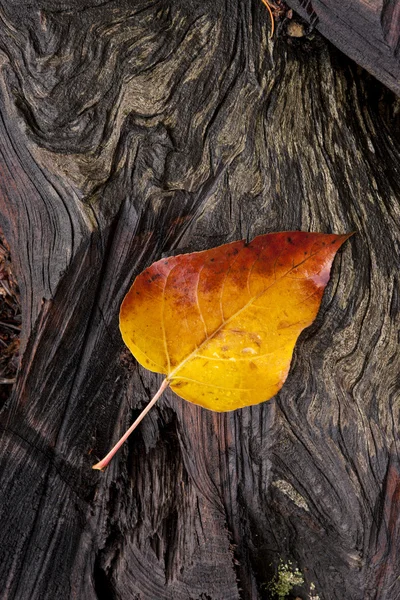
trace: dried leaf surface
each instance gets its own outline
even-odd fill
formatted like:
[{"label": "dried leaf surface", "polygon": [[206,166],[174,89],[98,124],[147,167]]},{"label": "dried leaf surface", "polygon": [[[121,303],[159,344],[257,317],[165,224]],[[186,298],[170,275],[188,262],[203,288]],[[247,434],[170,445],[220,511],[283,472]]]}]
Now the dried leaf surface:
[{"label": "dried leaf surface", "polygon": [[149,370],[166,374],[171,388],[182,398],[214,411],[228,411],[268,400],[278,392],[287,377],[295,343],[302,330],[311,324],[316,317],[329,276],[332,262],[339,247],[350,236],[342,235],[296,232],[284,232],[259,236],[248,244],[243,240],[204,251],[163,259],[153,264],[136,278],[121,307],[120,324],[123,339],[138,361]]}]

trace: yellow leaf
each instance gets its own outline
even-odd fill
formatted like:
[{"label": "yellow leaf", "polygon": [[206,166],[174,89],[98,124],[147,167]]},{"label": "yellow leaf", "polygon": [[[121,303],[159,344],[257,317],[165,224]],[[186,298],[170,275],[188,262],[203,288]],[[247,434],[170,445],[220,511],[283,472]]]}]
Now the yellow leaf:
[{"label": "yellow leaf", "polygon": [[311,324],[316,317],[325,287],[329,279],[331,265],[337,250],[350,235],[341,235],[299,232],[284,232],[259,236],[247,245],[243,240],[204,251],[163,259],[153,264],[136,278],[121,306],[120,327],[124,341],[138,361],[146,368],[167,375],[162,389],[168,386],[184,399],[214,411],[228,411],[262,402],[274,396],[282,386],[287,376],[296,340],[303,329]]}]

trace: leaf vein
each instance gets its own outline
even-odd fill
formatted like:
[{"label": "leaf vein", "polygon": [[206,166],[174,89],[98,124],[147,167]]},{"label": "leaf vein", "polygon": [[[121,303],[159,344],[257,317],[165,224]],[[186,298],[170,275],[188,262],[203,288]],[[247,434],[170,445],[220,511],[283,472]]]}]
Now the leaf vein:
[{"label": "leaf vein", "polygon": [[201,320],[203,324],[205,334],[206,338],[208,336],[208,332],[205,320],[202,313],[200,305],[198,291],[200,279],[201,272],[203,271],[205,265],[202,265],[201,269],[199,271],[196,287],[195,292],[196,302]]},{"label": "leaf vein", "polygon": [[167,369],[168,367],[167,374],[170,370],[170,358],[168,350],[167,339],[166,335],[165,322],[164,310],[165,306],[165,292],[168,280],[172,271],[174,267],[168,272],[165,280],[163,292],[162,296],[161,315],[161,322],[164,348],[167,360]]},{"label": "leaf vein", "polygon": [[[222,386],[219,386],[205,382],[203,382],[193,379],[179,376],[174,379],[195,383],[206,387],[210,387],[227,391],[259,391],[259,388],[242,388],[236,387],[230,388]],[[169,385],[173,385],[173,379],[171,379],[171,384]]]},{"label": "leaf vein", "polygon": [[[279,281],[285,277],[295,268],[296,268],[314,256],[318,254],[320,250],[307,256],[306,258],[283,274],[277,280],[275,272],[275,280],[261,292],[252,298],[240,309],[225,321],[223,321],[219,327],[198,346],[172,371],[168,377],[169,381],[173,378],[175,373],[181,369],[196,353],[200,349],[206,345],[226,324],[230,322],[250,306],[253,302],[259,298],[275,285]],[[222,286],[224,285],[226,278],[234,263],[237,259],[241,251],[237,254],[235,259],[231,264],[225,276]],[[221,291],[220,303],[222,299],[222,293]]]}]

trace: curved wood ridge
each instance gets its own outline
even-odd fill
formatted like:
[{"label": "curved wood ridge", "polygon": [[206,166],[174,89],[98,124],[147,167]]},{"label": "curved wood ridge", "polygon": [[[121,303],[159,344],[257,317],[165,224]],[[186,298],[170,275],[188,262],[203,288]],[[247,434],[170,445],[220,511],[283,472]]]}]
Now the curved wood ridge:
[{"label": "curved wood ridge", "polygon": [[[400,594],[398,505],[399,473],[399,279],[397,263],[400,244],[399,115],[395,97],[319,37],[269,40],[265,6],[258,0],[166,1],[38,0],[34,3],[0,0],[0,216],[21,289],[23,358],[11,399],[0,411],[2,485],[0,489],[0,590],[6,600],[190,600],[256,600],[270,598],[269,584],[280,561],[298,566],[306,581],[295,593],[306,600],[312,583],[321,600],[392,600]],[[219,415],[179,400],[169,391],[145,419],[105,475],[90,468],[126,428],[160,385],[159,376],[143,370],[124,348],[118,329],[119,307],[135,276],[157,259],[186,251],[197,251],[270,231],[358,232],[345,245],[334,265],[317,321],[301,335],[285,386],[271,402]]]}]

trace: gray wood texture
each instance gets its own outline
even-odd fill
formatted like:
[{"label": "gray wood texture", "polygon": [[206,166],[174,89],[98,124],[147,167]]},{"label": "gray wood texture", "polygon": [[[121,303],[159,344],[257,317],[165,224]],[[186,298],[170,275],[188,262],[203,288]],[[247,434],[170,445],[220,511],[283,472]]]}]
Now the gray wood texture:
[{"label": "gray wood texture", "polygon": [[[21,367],[11,399],[0,410],[0,598],[10,600],[258,600],[273,597],[267,587],[281,559],[300,568],[306,583],[294,592],[302,599],[310,598],[312,583],[320,600],[395,600],[400,597],[398,571],[400,543],[399,386],[399,328],[400,162],[398,98],[318,36],[269,40],[265,8],[258,0],[137,2],[77,1],[0,2],[0,215],[21,290],[23,322]],[[356,231],[338,254],[317,320],[298,341],[287,382],[277,397],[261,405],[220,415],[189,404],[167,391],[104,474],[90,468],[107,451],[160,386],[161,377],[140,368],[123,345],[118,329],[118,309],[135,275],[162,255],[206,248],[267,232],[297,229],[340,233]]]}]

